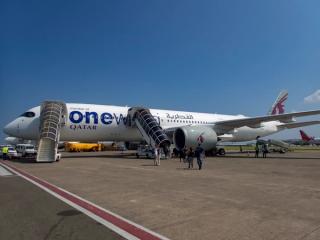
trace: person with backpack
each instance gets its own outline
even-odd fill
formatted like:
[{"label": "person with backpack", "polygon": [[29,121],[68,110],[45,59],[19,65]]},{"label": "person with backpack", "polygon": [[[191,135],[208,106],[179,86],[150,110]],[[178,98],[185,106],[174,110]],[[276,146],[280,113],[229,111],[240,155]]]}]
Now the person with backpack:
[{"label": "person with backpack", "polygon": [[195,156],[197,159],[197,163],[200,171],[202,168],[202,156],[204,152],[204,150],[201,146],[201,144],[198,144],[198,146],[195,151]]}]

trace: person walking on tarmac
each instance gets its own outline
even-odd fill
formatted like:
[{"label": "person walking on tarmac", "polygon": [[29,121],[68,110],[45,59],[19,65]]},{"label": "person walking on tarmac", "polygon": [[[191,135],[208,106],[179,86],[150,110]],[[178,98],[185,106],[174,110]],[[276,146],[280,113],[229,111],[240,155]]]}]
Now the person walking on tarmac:
[{"label": "person walking on tarmac", "polygon": [[263,154],[263,158],[266,158],[267,156],[268,151],[268,147],[267,144],[263,144],[262,149]]},{"label": "person walking on tarmac", "polygon": [[154,150],[155,159],[154,164],[155,166],[159,166],[160,164],[160,149],[158,145],[157,144]]},{"label": "person walking on tarmac", "polygon": [[8,147],[6,146],[2,148],[2,156],[3,160],[7,160],[8,158]]},{"label": "person walking on tarmac", "polygon": [[184,160],[185,156],[185,154],[184,149],[180,149],[179,151],[179,155],[180,161],[181,162]]},{"label": "person walking on tarmac", "polygon": [[259,150],[260,152],[259,145],[259,137],[256,138],[255,154],[255,158],[259,158]]},{"label": "person walking on tarmac", "polygon": [[154,151],[154,166],[157,166],[157,161],[158,155],[157,146],[156,144]]},{"label": "person walking on tarmac", "polygon": [[255,158],[259,158],[259,145],[260,144],[256,143],[255,150]]},{"label": "person walking on tarmac", "polygon": [[194,154],[192,147],[190,147],[188,152],[187,154],[188,166],[189,170],[191,168],[193,168],[193,164]]},{"label": "person walking on tarmac", "polygon": [[161,150],[162,149],[158,146],[156,149],[157,153],[157,166],[160,166]]},{"label": "person walking on tarmac", "polygon": [[200,171],[202,168],[202,155],[204,151],[204,150],[201,146],[201,144],[198,144],[198,146],[195,151],[195,156],[197,159],[197,163]]},{"label": "person walking on tarmac", "polygon": [[187,161],[187,154],[188,150],[187,147],[184,147],[182,151],[183,151],[183,159],[182,159],[184,163]]}]

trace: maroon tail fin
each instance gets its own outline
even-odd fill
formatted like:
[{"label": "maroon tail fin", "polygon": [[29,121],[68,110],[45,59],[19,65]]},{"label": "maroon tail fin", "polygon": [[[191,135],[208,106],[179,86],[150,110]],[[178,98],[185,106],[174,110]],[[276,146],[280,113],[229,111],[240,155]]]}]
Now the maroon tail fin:
[{"label": "maroon tail fin", "polygon": [[313,137],[308,136],[304,131],[300,130],[301,139],[304,141],[309,142],[311,140],[313,140]]},{"label": "maroon tail fin", "polygon": [[281,91],[275,102],[272,106],[269,112],[269,115],[276,115],[285,113],[285,106],[284,104],[285,102],[288,98],[288,93],[285,89],[284,91]]}]

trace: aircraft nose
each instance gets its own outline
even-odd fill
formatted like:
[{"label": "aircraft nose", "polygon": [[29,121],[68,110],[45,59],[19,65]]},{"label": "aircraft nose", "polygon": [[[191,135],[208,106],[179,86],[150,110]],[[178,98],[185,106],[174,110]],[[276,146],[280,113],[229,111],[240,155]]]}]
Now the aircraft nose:
[{"label": "aircraft nose", "polygon": [[13,121],[11,122],[4,127],[3,132],[8,135],[12,136],[15,135],[15,132],[17,128],[17,123],[16,125],[15,121]]}]

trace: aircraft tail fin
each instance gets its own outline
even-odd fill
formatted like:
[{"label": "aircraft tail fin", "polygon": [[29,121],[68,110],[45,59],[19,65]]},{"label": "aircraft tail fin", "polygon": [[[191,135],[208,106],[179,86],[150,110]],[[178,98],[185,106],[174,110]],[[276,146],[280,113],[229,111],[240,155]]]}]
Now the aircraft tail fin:
[{"label": "aircraft tail fin", "polygon": [[304,131],[300,130],[301,139],[304,141],[309,142],[311,140],[313,140],[313,137],[308,136]]},{"label": "aircraft tail fin", "polygon": [[284,91],[281,91],[276,100],[272,106],[268,113],[268,115],[276,115],[285,113],[285,106],[284,104],[285,102],[288,98],[288,94],[287,90],[282,90]]}]

